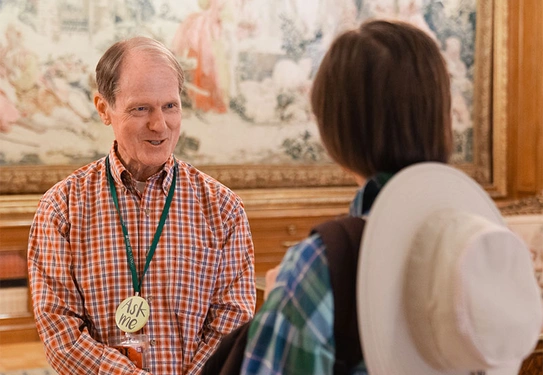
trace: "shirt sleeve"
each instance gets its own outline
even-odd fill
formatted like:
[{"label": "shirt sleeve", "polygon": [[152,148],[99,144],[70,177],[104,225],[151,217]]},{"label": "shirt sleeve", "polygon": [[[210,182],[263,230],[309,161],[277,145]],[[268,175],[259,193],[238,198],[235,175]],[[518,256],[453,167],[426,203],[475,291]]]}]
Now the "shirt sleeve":
[{"label": "shirt sleeve", "polygon": [[241,201],[233,212],[229,224],[227,240],[223,245],[221,263],[217,275],[217,280],[211,303],[201,335],[201,340],[196,354],[184,373],[198,373],[218,345],[222,337],[253,317],[256,301],[256,291],[254,273],[254,251],[249,224]]},{"label": "shirt sleeve", "polygon": [[86,318],[84,302],[78,290],[78,285],[72,276],[72,262],[69,236],[70,224],[60,208],[62,203],[42,200],[38,208],[30,231],[28,255],[29,280],[31,289],[35,319],[38,332],[44,344],[46,355],[51,366],[61,374],[121,374],[148,374],[144,371],[139,369],[117,350],[95,340],[91,336],[92,322]]},{"label": "shirt sleeve", "polygon": [[268,298],[254,318],[250,328],[241,374],[302,374],[306,375],[317,374],[331,374],[333,370],[335,351],[333,332],[333,299],[324,245],[319,235],[315,234],[299,244],[289,249],[282,262],[275,286]]}]

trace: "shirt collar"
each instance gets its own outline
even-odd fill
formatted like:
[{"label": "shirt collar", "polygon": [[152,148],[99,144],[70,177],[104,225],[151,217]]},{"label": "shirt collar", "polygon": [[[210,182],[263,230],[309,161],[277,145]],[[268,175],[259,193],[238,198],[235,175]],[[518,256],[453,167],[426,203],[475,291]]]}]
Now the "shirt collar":
[{"label": "shirt collar", "polygon": [[389,173],[378,173],[367,180],[364,186],[359,189],[356,194],[354,199],[351,203],[349,212],[351,216],[355,216],[359,217],[368,215],[371,208],[376,198],[380,191],[393,175]]},{"label": "shirt collar", "polygon": [[[116,148],[117,150],[117,142],[115,141],[108,155],[109,156],[111,172],[116,183],[125,187],[130,190],[135,189],[135,181],[131,174],[122,163],[117,155]],[[175,158],[172,153],[160,171],[153,175],[147,180],[157,180],[161,179],[162,189],[164,194],[167,195],[173,178],[173,171],[177,164]]]}]

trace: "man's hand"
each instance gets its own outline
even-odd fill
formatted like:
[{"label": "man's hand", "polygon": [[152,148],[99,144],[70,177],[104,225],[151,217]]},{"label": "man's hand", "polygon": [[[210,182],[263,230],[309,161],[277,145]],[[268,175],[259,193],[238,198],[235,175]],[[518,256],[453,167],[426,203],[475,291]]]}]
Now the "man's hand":
[{"label": "man's hand", "polygon": [[274,287],[277,275],[279,272],[279,265],[277,265],[277,266],[271,269],[266,272],[265,280],[264,299],[265,300],[266,300],[270,292],[273,288]]}]

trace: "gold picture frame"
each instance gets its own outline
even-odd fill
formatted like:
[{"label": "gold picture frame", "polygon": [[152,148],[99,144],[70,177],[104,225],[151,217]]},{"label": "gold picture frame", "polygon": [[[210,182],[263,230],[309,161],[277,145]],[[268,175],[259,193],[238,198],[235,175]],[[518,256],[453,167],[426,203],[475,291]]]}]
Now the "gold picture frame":
[{"label": "gold picture frame", "polygon": [[[506,175],[507,71],[507,21],[508,13],[506,0],[478,0],[477,6],[476,42],[475,49],[475,82],[473,120],[473,162],[453,164],[478,181],[494,198],[504,197],[507,193]],[[246,164],[242,165],[195,165],[200,169],[233,189],[281,188],[347,186],[356,184],[351,176],[335,165],[331,164],[301,164],[273,165]],[[75,170],[79,165],[15,165],[0,166],[0,194],[40,194]]]}]

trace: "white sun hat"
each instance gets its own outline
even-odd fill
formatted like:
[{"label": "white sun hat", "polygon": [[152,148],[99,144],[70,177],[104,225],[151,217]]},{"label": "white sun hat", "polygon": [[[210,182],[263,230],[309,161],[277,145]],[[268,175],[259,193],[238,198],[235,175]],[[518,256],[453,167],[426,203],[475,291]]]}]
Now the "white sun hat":
[{"label": "white sun hat", "polygon": [[464,173],[452,167],[438,163],[420,163],[401,170],[386,184],[377,197],[369,214],[361,243],[357,281],[357,311],[363,354],[370,375],[407,375],[458,374],[517,375],[524,358],[528,356],[536,345],[543,322],[543,307],[528,248],[505,224],[493,201],[477,183]]}]

